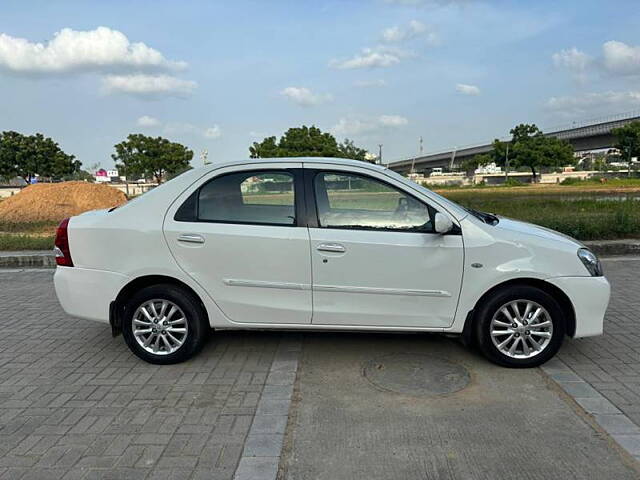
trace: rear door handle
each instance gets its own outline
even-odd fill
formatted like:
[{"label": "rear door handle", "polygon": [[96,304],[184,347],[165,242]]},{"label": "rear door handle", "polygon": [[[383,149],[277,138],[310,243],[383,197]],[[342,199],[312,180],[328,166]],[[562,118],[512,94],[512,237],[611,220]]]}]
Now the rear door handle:
[{"label": "rear door handle", "polygon": [[320,251],[339,253],[343,253],[347,250],[346,249],[343,245],[335,243],[323,243],[317,246],[317,250]]},{"label": "rear door handle", "polygon": [[177,239],[178,241],[186,243],[203,244],[205,243],[205,239],[201,235],[195,234],[181,234]]}]

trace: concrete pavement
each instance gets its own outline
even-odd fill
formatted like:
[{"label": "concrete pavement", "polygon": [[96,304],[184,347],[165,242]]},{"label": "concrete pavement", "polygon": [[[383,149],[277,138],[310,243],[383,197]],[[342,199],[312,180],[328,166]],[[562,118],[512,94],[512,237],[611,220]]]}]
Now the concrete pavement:
[{"label": "concrete pavement", "polygon": [[[457,342],[442,337],[423,335],[356,334],[315,333],[306,335],[280,475],[281,479],[311,480],[384,479],[539,479],[560,478],[583,479],[630,479],[639,477],[633,460],[620,450],[562,397],[557,389],[539,369],[521,370],[504,369],[488,363],[477,354],[466,350]],[[374,385],[363,373],[372,360],[387,369],[384,358],[397,353],[426,354],[463,366],[470,373],[470,383],[466,388],[447,395],[407,395]]]}]

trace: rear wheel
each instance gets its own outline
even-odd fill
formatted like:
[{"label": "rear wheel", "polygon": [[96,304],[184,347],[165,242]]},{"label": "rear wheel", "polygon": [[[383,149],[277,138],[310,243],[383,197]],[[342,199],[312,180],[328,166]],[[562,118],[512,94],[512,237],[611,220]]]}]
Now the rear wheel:
[{"label": "rear wheel", "polygon": [[169,364],[178,363],[188,359],[200,350],[205,343],[209,329],[203,310],[197,298],[190,292],[177,286],[165,284],[146,287],[134,294],[126,303],[123,314],[122,329],[125,341],[134,354],[148,362],[158,364]]},{"label": "rear wheel", "polygon": [[536,287],[524,286],[517,286],[501,290],[484,302],[478,310],[475,333],[478,346],[484,355],[493,362],[503,366],[524,368],[539,366],[554,356],[560,348],[565,335],[565,319],[561,308],[558,303],[550,294]]}]

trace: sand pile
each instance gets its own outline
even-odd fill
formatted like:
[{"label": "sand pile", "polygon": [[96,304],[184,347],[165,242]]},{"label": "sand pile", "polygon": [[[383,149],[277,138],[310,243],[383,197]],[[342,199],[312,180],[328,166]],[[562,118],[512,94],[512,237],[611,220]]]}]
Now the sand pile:
[{"label": "sand pile", "polygon": [[76,181],[71,182],[55,183],[49,184],[45,183],[32,185],[25,188],[19,193],[0,202],[0,222],[14,223],[35,222],[57,222],[67,217],[91,210],[108,208],[123,204],[127,201],[124,193],[110,186]]}]

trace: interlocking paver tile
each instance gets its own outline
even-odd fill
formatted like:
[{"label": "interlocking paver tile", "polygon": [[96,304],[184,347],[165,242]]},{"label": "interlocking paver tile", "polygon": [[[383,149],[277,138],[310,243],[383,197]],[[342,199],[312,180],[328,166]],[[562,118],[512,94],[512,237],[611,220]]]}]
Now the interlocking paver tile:
[{"label": "interlocking paver tile", "polygon": [[62,311],[55,297],[51,271],[4,272],[0,269],[0,326],[3,332],[0,344],[0,478],[54,478],[58,479],[125,478],[233,478],[241,453],[280,340],[280,334],[242,332],[215,334],[197,358],[178,365],[162,366],[146,364],[130,353],[121,337],[113,339],[108,325],[72,318]]},{"label": "interlocking paver tile", "polygon": [[[576,373],[587,382],[620,411],[628,415],[630,419],[636,422],[640,421],[640,338],[638,331],[640,319],[640,257],[604,261],[605,274],[612,285],[612,298],[605,319],[603,336],[566,341],[559,354],[560,358]],[[611,410],[611,406],[600,408],[603,402],[589,400],[584,404],[595,413],[620,413]]]}]

